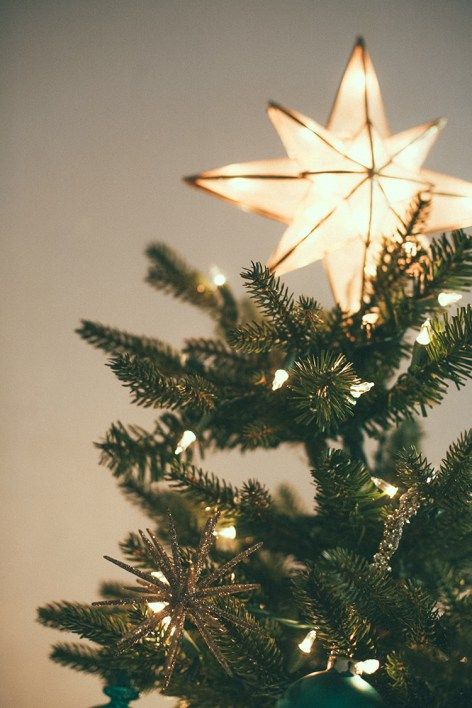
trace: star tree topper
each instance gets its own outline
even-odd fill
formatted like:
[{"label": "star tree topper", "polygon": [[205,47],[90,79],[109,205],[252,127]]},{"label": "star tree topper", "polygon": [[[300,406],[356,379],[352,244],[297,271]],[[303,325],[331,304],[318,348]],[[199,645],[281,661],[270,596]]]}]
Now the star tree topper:
[{"label": "star tree topper", "polygon": [[187,182],[252,212],[289,224],[267,264],[277,276],[322,259],[336,300],[344,311],[354,312],[359,308],[367,282],[373,275],[383,240],[403,226],[412,200],[419,192],[429,192],[431,205],[425,226],[425,233],[472,226],[472,183],[420,168],[445,123],[443,119],[431,121],[394,135],[390,133],[375,71],[363,40],[358,38],[343,75],[326,128],[300,113],[273,103],[269,104],[268,114],[287,152],[288,157],[233,164],[186,178]]}]

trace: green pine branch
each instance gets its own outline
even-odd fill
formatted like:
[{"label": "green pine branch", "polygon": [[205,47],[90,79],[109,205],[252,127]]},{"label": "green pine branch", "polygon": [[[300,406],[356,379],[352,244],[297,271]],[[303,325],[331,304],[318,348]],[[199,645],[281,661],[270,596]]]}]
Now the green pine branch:
[{"label": "green pine branch", "polygon": [[152,360],[155,365],[165,374],[184,374],[184,368],[180,354],[167,344],[157,339],[134,335],[122,330],[106,326],[100,323],[87,320],[82,320],[81,326],[75,331],[82,339],[98,349],[115,356],[123,354]]},{"label": "green pine branch", "polygon": [[305,569],[294,575],[293,593],[294,598],[303,618],[316,629],[318,638],[324,643],[328,652],[347,656],[351,655],[355,637],[359,641],[369,629],[352,607],[346,605],[345,598],[336,581],[321,563],[308,563]]},{"label": "green pine branch", "polygon": [[173,488],[189,493],[195,501],[204,503],[221,509],[234,510],[237,504],[238,494],[237,490],[230,484],[225,481],[220,479],[212,473],[206,472],[200,468],[180,460],[174,460],[167,473],[166,479],[171,482]]},{"label": "green pine branch", "polygon": [[437,474],[431,480],[429,493],[437,505],[457,513],[465,513],[468,507],[471,514],[469,501],[472,491],[472,428],[460,436],[449,448]]},{"label": "green pine branch", "polygon": [[235,350],[250,354],[259,354],[271,351],[272,349],[284,346],[285,340],[281,331],[276,328],[273,324],[266,321],[259,322],[255,321],[241,326],[232,330],[228,334],[228,342]]},{"label": "green pine branch", "polygon": [[293,297],[289,292],[287,287],[266,267],[261,264],[252,262],[251,268],[246,269],[242,272],[241,276],[245,282],[244,284],[256,304],[264,315],[281,328],[290,331],[292,327],[292,315],[294,308],[294,302]]},{"label": "green pine branch", "polygon": [[248,424],[243,428],[242,435],[242,450],[255,449],[259,447],[266,448],[276,447],[280,442],[282,430],[280,425],[269,424],[266,420],[257,420]]},{"label": "green pine branch", "polygon": [[59,643],[53,646],[50,657],[54,662],[81,672],[103,675],[103,664],[101,658],[100,650],[95,648],[79,644],[63,643]]},{"label": "green pine branch", "polygon": [[239,677],[249,684],[255,697],[277,697],[288,683],[283,657],[272,634],[275,628],[273,624],[267,621],[256,620],[245,608],[243,603],[233,598],[229,598],[224,604],[219,603],[220,607],[233,613],[248,626],[247,630],[229,622],[224,622],[228,632],[228,637],[222,637],[218,644],[228,661]]},{"label": "green pine branch", "polygon": [[38,608],[38,621],[45,626],[66,631],[77,633],[80,637],[89,639],[99,644],[106,645],[114,645],[128,630],[128,624],[121,614],[114,612],[110,612],[77,603],[65,602],[57,602]]},{"label": "green pine branch", "polygon": [[316,495],[317,515],[328,543],[342,535],[351,547],[357,547],[360,542],[375,543],[379,533],[379,502],[383,496],[376,488],[365,465],[359,461],[353,460],[342,450],[334,450],[330,449],[321,454],[312,472],[312,476],[316,486]]},{"label": "green pine branch", "polygon": [[298,411],[298,420],[306,424],[313,423],[323,430],[331,430],[335,428],[353,414],[355,402],[351,395],[351,386],[361,383],[351,365],[343,355],[338,355],[329,351],[324,351],[317,357],[311,357],[295,364],[289,384],[291,397]]},{"label": "green pine branch", "polygon": [[183,301],[194,305],[208,312],[220,325],[225,331],[236,324],[238,317],[237,305],[229,287],[225,285],[218,288],[200,272],[190,266],[182,259],[168,246],[162,243],[156,243],[149,246],[146,253],[151,262],[146,279],[148,283],[157,289],[170,294]]},{"label": "green pine branch", "polygon": [[[397,382],[388,390],[380,394],[377,398],[374,412],[371,421],[384,428],[389,422],[396,422],[415,415],[427,416],[427,410],[442,401],[448,389],[448,381],[453,382],[460,389],[472,375],[472,308],[468,306],[458,309],[457,314],[452,317],[445,313],[442,318],[431,323],[432,332],[431,343],[426,346],[415,344],[412,362],[408,370],[398,378]],[[368,429],[374,430],[369,420],[367,424]]]},{"label": "green pine branch", "polygon": [[217,395],[217,390],[215,386],[197,374],[189,374],[176,378],[165,376],[158,369],[153,362],[128,355],[121,355],[112,359],[109,364],[110,368],[125,387],[129,388],[133,396],[133,402],[140,406],[158,408],[178,408],[192,407],[204,411],[210,411],[214,408]]},{"label": "green pine branch", "polygon": [[280,342],[294,350],[306,348],[323,324],[323,318],[320,306],[314,299],[302,297],[295,301],[293,295],[289,293],[288,288],[266,267],[259,263],[252,263],[252,267],[243,271],[241,275],[252,298],[268,321],[262,323],[256,322],[246,325],[238,331],[231,334],[233,345],[247,351],[252,350],[249,341],[253,341],[253,351],[266,351],[269,341]]},{"label": "green pine branch", "polygon": [[136,425],[125,426],[120,422],[114,423],[107,432],[103,440],[95,444],[101,453],[100,463],[112,470],[115,476],[122,477],[133,474],[142,479],[149,478],[155,481],[163,478],[166,467],[174,458],[175,444],[183,428],[182,423],[177,417],[167,412],[155,425],[153,431],[149,432]]}]

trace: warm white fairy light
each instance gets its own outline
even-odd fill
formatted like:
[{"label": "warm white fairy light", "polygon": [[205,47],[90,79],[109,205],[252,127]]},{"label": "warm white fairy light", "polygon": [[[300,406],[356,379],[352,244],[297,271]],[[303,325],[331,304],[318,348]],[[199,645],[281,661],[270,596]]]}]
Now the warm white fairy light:
[{"label": "warm white fairy light", "polygon": [[425,346],[430,344],[431,340],[432,329],[429,317],[421,326],[420,332],[416,338],[416,342],[420,344]]},{"label": "warm white fairy light", "polygon": [[274,374],[272,385],[272,390],[274,391],[280,389],[289,377],[289,373],[284,369],[277,369]]},{"label": "warm white fairy light", "polygon": [[226,282],[227,280],[225,275],[221,272],[217,266],[212,266],[210,270],[210,272],[214,285],[218,287],[222,287]]},{"label": "warm white fairy light", "polygon": [[175,455],[179,455],[189,447],[192,443],[196,441],[196,436],[194,432],[190,430],[185,430],[182,435],[177,444],[175,451]]},{"label": "warm white fairy light", "polygon": [[[154,612],[157,613],[163,610],[168,604],[168,603],[160,601],[161,602],[151,602],[147,603],[148,607]],[[168,584],[168,580],[161,571],[155,571],[150,574],[159,580],[164,583]],[[168,627],[172,617],[168,616],[163,619],[161,624],[165,627]]]},{"label": "warm white fairy light", "polygon": [[379,489],[390,497],[395,496],[398,491],[398,487],[397,487],[382,479],[377,477],[371,477],[372,481],[377,487]]},{"label": "warm white fairy light", "polygon": [[374,382],[361,382],[357,384],[353,384],[350,388],[350,394],[353,398],[357,399],[362,395],[366,393],[374,386]]},{"label": "warm white fairy light", "polygon": [[369,264],[364,267],[364,271],[365,275],[371,278],[375,277],[377,272],[377,268],[375,264],[371,263],[372,264]]},{"label": "warm white fairy light", "polygon": [[229,526],[224,526],[219,529],[215,531],[216,536],[226,539],[233,540],[236,538],[236,527],[233,525],[227,525]]},{"label": "warm white fairy light", "polygon": [[443,307],[447,307],[457,302],[462,299],[463,295],[459,293],[451,291],[442,291],[438,296],[438,303]]},{"label": "warm white fairy light", "polygon": [[304,653],[308,654],[311,652],[313,644],[316,638],[317,634],[316,630],[310,630],[303,640],[298,644],[298,648]]},{"label": "warm white fairy light", "polygon": [[168,581],[166,577],[162,571],[154,571],[150,574],[154,577],[155,577],[162,582],[168,584]]},{"label": "warm white fairy light", "polygon": [[356,672],[359,674],[365,673],[366,674],[371,674],[375,672],[379,669],[380,664],[377,659],[368,659],[363,661],[357,662],[355,665]]},{"label": "warm white fairy light", "polygon": [[377,321],[379,317],[379,313],[374,311],[370,311],[372,312],[368,312],[362,316],[362,325],[365,326],[370,326],[374,325]]},{"label": "warm white fairy light", "polygon": [[407,241],[402,244],[402,247],[405,252],[408,256],[412,257],[416,256],[417,252],[417,246],[414,242],[408,241]]}]

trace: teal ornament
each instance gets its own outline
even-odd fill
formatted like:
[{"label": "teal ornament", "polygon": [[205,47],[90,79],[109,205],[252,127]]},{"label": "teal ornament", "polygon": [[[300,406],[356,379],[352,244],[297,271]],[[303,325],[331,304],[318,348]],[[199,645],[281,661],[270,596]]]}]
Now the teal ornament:
[{"label": "teal ornament", "polygon": [[327,670],[312,673],[298,680],[289,687],[284,696],[276,703],[276,708],[367,708],[384,705],[379,693],[366,681],[352,671],[354,661],[340,657],[330,658]]},{"label": "teal ornament", "polygon": [[136,690],[129,686],[119,685],[111,685],[104,688],[103,692],[111,699],[109,703],[98,706],[95,708],[129,708],[129,702],[139,698],[139,694]]}]

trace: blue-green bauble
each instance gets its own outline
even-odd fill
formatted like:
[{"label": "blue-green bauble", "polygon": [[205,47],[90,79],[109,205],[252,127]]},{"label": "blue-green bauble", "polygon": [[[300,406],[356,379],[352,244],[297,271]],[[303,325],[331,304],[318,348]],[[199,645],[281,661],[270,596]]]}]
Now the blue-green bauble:
[{"label": "blue-green bauble", "polygon": [[109,685],[104,688],[103,691],[110,699],[109,703],[98,706],[95,708],[129,708],[130,701],[137,700],[139,697],[139,693],[130,686],[122,685]]},{"label": "blue-green bauble", "polygon": [[359,676],[348,671],[339,673],[336,669],[332,668],[327,670],[310,674],[298,680],[288,688],[285,694],[276,704],[276,708],[366,708],[384,706],[383,702],[377,691],[366,681]]}]

